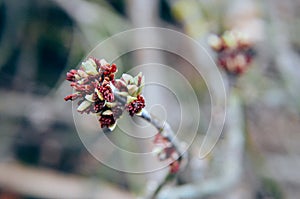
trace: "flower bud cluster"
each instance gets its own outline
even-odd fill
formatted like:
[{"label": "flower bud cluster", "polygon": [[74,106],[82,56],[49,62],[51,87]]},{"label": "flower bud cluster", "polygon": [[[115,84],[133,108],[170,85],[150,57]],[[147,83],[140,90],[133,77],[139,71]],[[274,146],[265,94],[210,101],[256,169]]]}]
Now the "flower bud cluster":
[{"label": "flower bud cluster", "polygon": [[[78,104],[77,111],[81,113],[91,113],[95,114],[99,117],[99,121],[101,128],[108,128],[111,130],[115,129],[117,119],[119,119],[125,108],[131,116],[140,113],[145,106],[145,101],[141,94],[144,84],[144,78],[141,73],[135,77],[125,74],[124,73],[121,79],[115,79],[115,74],[117,71],[117,65],[107,63],[104,59],[100,60],[94,58],[90,58],[84,61],[78,70],[73,69],[68,72],[66,79],[72,83],[70,85],[74,90],[73,94],[69,95],[64,98],[66,101],[71,100],[78,100]],[[124,104],[115,99],[115,92],[126,99],[126,104]]]},{"label": "flower bud cluster", "polygon": [[255,52],[253,48],[253,43],[243,34],[239,32],[231,31],[226,31],[222,36],[212,35],[209,36],[208,41],[209,44],[214,51],[217,52],[217,61],[219,66],[224,69],[227,73],[237,75],[244,73],[251,63],[255,55]]},{"label": "flower bud cluster", "polygon": [[[117,71],[117,65],[107,63],[104,59],[100,60],[94,58],[90,58],[84,61],[78,70],[73,69],[68,72],[66,79],[71,82],[71,86],[74,90],[73,94],[69,95],[64,98],[66,101],[71,100],[78,100],[78,104],[77,111],[81,113],[94,114],[98,116],[101,128],[107,128],[111,130],[115,128],[117,121],[123,114],[124,110],[128,112],[130,116],[141,115],[142,111],[145,106],[145,100],[141,94],[144,87],[144,76],[140,73],[134,77],[128,74],[123,74],[120,79],[115,79],[115,74]],[[178,172],[180,165],[180,160],[178,152],[175,147],[163,133],[159,133],[155,136],[154,143],[154,151],[160,161],[171,160],[170,166],[170,173],[174,174]]]},{"label": "flower bud cluster", "polygon": [[179,156],[178,152],[172,143],[161,133],[157,133],[153,141],[155,146],[153,150],[153,151],[157,156],[160,161],[169,160],[171,160],[171,162],[169,166],[170,168],[170,173],[174,173],[173,174],[178,172],[180,167]]},{"label": "flower bud cluster", "polygon": [[128,112],[130,116],[139,115],[141,114],[142,110],[145,106],[145,101],[141,93],[143,89],[144,85],[144,76],[140,72],[137,76],[133,77],[131,75],[127,74],[123,74],[121,78],[116,80],[115,79],[114,85],[118,90],[117,94],[121,96],[126,97],[126,101],[127,101],[125,108]]}]

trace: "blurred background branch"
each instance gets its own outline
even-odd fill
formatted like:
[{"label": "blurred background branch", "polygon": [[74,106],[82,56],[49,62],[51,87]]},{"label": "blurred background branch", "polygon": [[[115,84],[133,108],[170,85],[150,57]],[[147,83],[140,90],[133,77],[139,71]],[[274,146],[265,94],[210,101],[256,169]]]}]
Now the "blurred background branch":
[{"label": "blurred background branch", "polygon": [[6,163],[0,163],[0,186],[10,190],[18,191],[16,192],[29,196],[41,198],[72,198],[76,199],[87,198],[92,198],[96,199],[101,198],[119,198],[130,199],[134,198],[130,193],[126,192],[114,187],[110,184],[106,184],[95,179],[90,179],[77,176],[73,175],[68,175],[51,170],[45,169],[41,169],[33,168],[26,166],[14,162]]}]

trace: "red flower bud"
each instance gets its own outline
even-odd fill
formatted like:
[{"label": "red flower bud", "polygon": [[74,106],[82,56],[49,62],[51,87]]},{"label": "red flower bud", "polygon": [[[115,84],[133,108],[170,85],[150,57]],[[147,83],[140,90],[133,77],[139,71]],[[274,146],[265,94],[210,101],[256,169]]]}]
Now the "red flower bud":
[{"label": "red flower bud", "polygon": [[170,173],[174,174],[178,172],[180,168],[180,165],[178,160],[175,161],[170,164]]},{"label": "red flower bud", "polygon": [[113,115],[101,115],[99,119],[100,124],[101,128],[107,127],[108,128],[114,124],[115,124],[115,120]]},{"label": "red flower bud", "polygon": [[104,100],[108,101],[109,102],[113,102],[114,100],[114,95],[110,86],[109,82],[106,81],[102,83],[102,85],[97,87],[97,88],[102,95]]},{"label": "red flower bud", "polygon": [[67,75],[66,80],[74,82],[75,80],[75,74],[77,74],[77,71],[73,69],[71,70],[67,73]]},{"label": "red flower bud", "polygon": [[129,112],[130,116],[136,115],[135,114],[140,112],[145,106],[145,102],[144,98],[140,95],[139,96],[138,94],[137,99],[126,105],[126,110]]},{"label": "red flower bud", "polygon": [[80,97],[80,95],[76,93],[69,95],[64,98],[65,101],[72,100],[70,101],[75,100]]}]

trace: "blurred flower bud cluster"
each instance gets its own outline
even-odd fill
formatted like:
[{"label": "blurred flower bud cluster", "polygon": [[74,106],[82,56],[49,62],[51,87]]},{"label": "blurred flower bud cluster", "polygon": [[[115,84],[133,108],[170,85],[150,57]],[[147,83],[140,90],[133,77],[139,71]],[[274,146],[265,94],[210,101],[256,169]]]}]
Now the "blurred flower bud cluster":
[{"label": "blurred flower bud cluster", "polygon": [[217,52],[217,64],[227,72],[227,73],[237,75],[244,73],[250,65],[253,60],[255,53],[252,42],[247,38],[247,36],[240,32],[232,31],[226,31],[223,35],[219,36],[213,34],[209,36],[208,41],[209,44],[214,51]]},{"label": "blurred flower bud cluster", "polygon": [[154,139],[154,144],[155,146],[153,150],[154,153],[157,154],[159,160],[162,161],[166,160],[170,160],[172,161],[170,165],[169,164],[170,169],[170,173],[174,173],[173,174],[178,172],[180,167],[180,161],[178,152],[174,146],[166,136],[165,137],[163,133],[157,133]]}]

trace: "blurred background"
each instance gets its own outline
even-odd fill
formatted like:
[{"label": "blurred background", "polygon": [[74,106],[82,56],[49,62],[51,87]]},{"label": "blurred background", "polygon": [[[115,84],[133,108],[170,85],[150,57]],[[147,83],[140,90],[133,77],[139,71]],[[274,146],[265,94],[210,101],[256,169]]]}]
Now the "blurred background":
[{"label": "blurred background", "polygon": [[[245,143],[233,151],[242,153],[238,160],[242,173],[232,175],[237,177],[221,189],[214,189],[206,195],[199,195],[198,198],[259,199],[297,199],[300,194],[300,91],[300,36],[300,1],[292,0],[281,1],[277,0],[256,1],[252,0],[79,0],[0,0],[0,199],[85,198],[135,198],[143,195],[149,188],[149,180],[154,183],[160,180],[158,173],[138,174],[130,174],[114,170],[100,163],[88,152],[78,137],[73,120],[71,104],[64,102],[63,97],[72,92],[65,80],[66,71],[78,66],[80,62],[98,43],[117,33],[136,27],[152,26],[169,28],[186,34],[198,41],[214,56],[207,43],[210,34],[221,34],[228,30],[235,30],[247,33],[256,53],[252,66],[238,81],[239,93],[243,101],[245,117]],[[186,77],[195,90],[203,113],[197,139],[202,140],[210,117],[210,99],[205,82],[186,61],[165,52],[154,53],[134,53],[120,58],[117,63],[123,67],[120,72],[130,70],[130,66],[162,60]],[[227,142],[221,139],[215,149],[206,159],[200,160],[195,157],[200,144],[193,144],[190,150],[189,166],[180,174],[177,184],[186,184],[222,178],[222,173],[225,169]],[[197,55],[193,48],[179,41],[178,48]],[[167,118],[168,122],[176,128],[176,119]],[[130,140],[125,140],[128,145],[132,144]],[[213,186],[219,187],[218,180]],[[165,101],[156,95],[157,100]],[[159,41],[159,35],[155,35]]]}]

